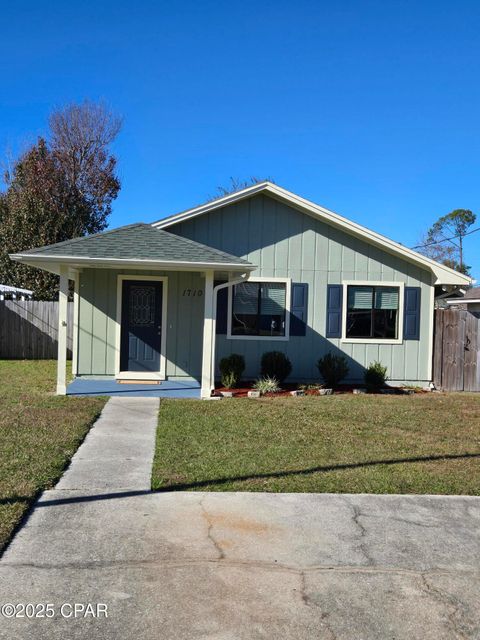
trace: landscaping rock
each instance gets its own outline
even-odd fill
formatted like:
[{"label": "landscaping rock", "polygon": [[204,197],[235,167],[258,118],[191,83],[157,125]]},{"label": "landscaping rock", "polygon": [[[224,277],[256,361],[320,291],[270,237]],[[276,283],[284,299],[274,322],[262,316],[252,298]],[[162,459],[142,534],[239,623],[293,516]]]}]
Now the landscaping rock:
[{"label": "landscaping rock", "polygon": [[292,390],[294,391],[290,391],[290,395],[294,396],[295,397],[305,396],[305,391],[303,390]]},{"label": "landscaping rock", "polygon": [[219,393],[221,394],[220,395],[225,398],[231,398],[235,395],[233,391],[223,391]]},{"label": "landscaping rock", "polygon": [[248,392],[248,397],[251,398],[260,398],[261,396],[261,395],[260,391],[256,390],[251,390],[249,391]]},{"label": "landscaping rock", "polygon": [[367,392],[368,391],[364,388],[356,388],[354,389],[353,390],[353,394],[366,394]]},{"label": "landscaping rock", "polygon": [[333,389],[329,389],[323,388],[325,389],[320,389],[318,390],[318,394],[323,396],[324,395],[332,395],[333,393]]}]

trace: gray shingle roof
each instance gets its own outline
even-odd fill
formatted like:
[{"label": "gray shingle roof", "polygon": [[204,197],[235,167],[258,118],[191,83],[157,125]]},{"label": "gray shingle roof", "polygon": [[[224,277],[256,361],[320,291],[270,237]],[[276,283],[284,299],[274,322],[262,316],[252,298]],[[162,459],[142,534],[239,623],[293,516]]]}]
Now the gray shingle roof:
[{"label": "gray shingle roof", "polygon": [[55,258],[58,257],[104,259],[121,259],[177,262],[219,264],[239,264],[251,266],[249,262],[241,258],[177,235],[170,232],[157,229],[149,224],[138,223],[93,235],[74,239],[22,252],[21,255],[35,255]]},{"label": "gray shingle roof", "polygon": [[469,289],[466,293],[463,299],[480,299],[480,287],[476,287]]}]

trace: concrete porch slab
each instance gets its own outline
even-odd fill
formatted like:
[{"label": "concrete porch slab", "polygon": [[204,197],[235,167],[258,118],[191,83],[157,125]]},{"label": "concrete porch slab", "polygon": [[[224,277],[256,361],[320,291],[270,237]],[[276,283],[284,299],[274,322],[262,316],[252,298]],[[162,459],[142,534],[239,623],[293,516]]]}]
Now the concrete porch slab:
[{"label": "concrete porch slab", "polygon": [[108,396],[131,397],[169,398],[194,399],[200,399],[200,384],[195,380],[180,381],[174,380],[167,380],[158,385],[146,384],[138,384],[118,383],[114,377],[88,378],[79,377],[74,379],[67,387],[67,395],[78,396]]}]

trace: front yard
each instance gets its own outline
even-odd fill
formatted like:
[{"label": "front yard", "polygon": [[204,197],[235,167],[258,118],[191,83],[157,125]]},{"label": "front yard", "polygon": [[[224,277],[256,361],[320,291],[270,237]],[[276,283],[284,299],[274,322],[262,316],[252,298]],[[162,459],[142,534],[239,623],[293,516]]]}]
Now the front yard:
[{"label": "front yard", "polygon": [[161,403],[152,485],[155,490],[176,490],[303,492],[463,494],[480,495],[480,394],[421,394],[413,396],[336,395],[328,397],[283,398],[255,400],[235,399],[206,402],[183,400],[166,400]]},{"label": "front yard", "polygon": [[54,395],[56,363],[52,361],[0,361],[0,552],[10,538],[15,527],[39,492],[54,485],[104,405],[105,400],[100,398],[81,398],[59,397]]}]

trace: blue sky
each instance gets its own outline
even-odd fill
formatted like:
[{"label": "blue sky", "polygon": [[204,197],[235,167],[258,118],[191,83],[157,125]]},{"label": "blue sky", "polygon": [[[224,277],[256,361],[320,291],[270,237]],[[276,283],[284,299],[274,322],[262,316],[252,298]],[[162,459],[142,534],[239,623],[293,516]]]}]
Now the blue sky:
[{"label": "blue sky", "polygon": [[[124,119],[124,127],[115,146],[123,186],[110,221],[111,226],[156,219],[204,201],[231,177],[270,176],[279,184],[409,246],[417,244],[423,232],[437,217],[457,208],[469,208],[480,214],[480,81],[480,3],[476,1],[357,1],[193,2],[54,1],[13,3],[0,0],[3,27],[0,43],[0,153],[17,152],[45,131],[49,110],[72,101],[105,99]],[[480,231],[466,241],[467,261],[480,277]]]}]

